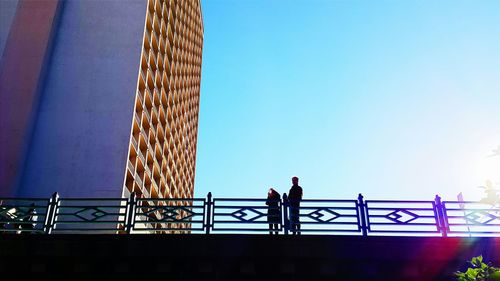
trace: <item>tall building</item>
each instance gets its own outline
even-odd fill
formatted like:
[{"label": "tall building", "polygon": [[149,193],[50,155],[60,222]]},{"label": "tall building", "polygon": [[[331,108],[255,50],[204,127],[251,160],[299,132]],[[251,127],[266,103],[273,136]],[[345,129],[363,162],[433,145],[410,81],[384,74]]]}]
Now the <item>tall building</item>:
[{"label": "tall building", "polygon": [[0,2],[2,25],[0,29],[0,145],[0,196],[32,197],[49,196],[56,191],[63,197],[126,197],[134,190],[139,197],[184,198],[193,197],[195,169],[203,36],[203,28],[200,0],[123,0],[101,1],[61,0],[8,0]]}]

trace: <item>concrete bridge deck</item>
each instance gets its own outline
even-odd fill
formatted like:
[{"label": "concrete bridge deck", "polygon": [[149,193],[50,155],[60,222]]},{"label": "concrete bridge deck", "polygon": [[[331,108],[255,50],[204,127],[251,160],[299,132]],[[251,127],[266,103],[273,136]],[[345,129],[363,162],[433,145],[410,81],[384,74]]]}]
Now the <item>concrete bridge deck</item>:
[{"label": "concrete bridge deck", "polygon": [[0,271],[5,273],[32,272],[88,277],[95,276],[96,273],[113,275],[121,273],[146,277],[164,276],[168,280],[260,280],[264,279],[311,280],[454,280],[452,273],[467,266],[466,261],[474,256],[481,255],[498,266],[500,261],[500,238],[386,237],[341,236],[315,235],[288,236],[220,234],[212,235],[114,235],[76,234],[54,235],[6,235],[0,235]]}]

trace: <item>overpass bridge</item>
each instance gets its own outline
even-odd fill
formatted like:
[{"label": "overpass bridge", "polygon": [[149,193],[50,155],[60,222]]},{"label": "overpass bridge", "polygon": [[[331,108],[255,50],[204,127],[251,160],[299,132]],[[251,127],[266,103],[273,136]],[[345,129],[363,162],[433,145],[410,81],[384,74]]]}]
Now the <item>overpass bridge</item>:
[{"label": "overpass bridge", "polygon": [[31,273],[35,276],[63,276],[76,278],[99,278],[103,276],[121,277],[123,273],[142,279],[187,280],[283,280],[352,280],[402,281],[453,280],[453,272],[465,270],[468,265],[466,261],[478,255],[497,266],[500,262],[500,239],[492,237],[471,238],[467,237],[409,237],[330,235],[269,235],[247,234],[193,234],[159,235],[55,234],[51,235],[0,235],[0,272],[17,276]]},{"label": "overpass bridge", "polygon": [[476,202],[441,201],[440,196],[428,201],[366,200],[360,195],[356,200],[302,200],[300,210],[301,235],[293,235],[288,217],[290,206],[286,199],[276,202],[279,215],[278,235],[270,235],[267,214],[269,208],[264,199],[234,198],[213,198],[210,193],[206,198],[182,199],[164,199],[136,198],[133,193],[130,198],[61,198],[56,193],[50,198],[3,198],[0,207],[1,222],[0,237],[0,271],[8,273],[29,272],[49,273],[77,273],[83,276],[92,276],[96,273],[118,274],[122,272],[133,275],[146,276],[150,273],[175,280],[239,280],[277,279],[302,280],[307,279],[328,280],[452,280],[454,271],[465,269],[470,258],[479,255],[498,266],[500,262],[500,212],[499,206]]}]

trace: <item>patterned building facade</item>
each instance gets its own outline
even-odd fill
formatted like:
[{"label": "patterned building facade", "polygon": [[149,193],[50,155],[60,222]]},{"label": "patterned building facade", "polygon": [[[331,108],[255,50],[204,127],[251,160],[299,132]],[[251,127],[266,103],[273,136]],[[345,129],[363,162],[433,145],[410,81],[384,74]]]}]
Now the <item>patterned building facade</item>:
[{"label": "patterned building facade", "polygon": [[103,1],[59,0],[9,0],[1,4],[2,11],[0,85],[0,197],[46,197],[57,191],[63,197],[127,197],[133,191],[141,198],[189,198],[193,196],[195,172],[203,35],[203,25],[200,0],[121,0]]},{"label": "patterned building facade", "polygon": [[193,198],[194,184],[201,73],[203,31],[200,1],[178,0],[148,0],[140,65],[133,118],[124,187],[124,196],[134,191],[141,197],[164,198]]}]

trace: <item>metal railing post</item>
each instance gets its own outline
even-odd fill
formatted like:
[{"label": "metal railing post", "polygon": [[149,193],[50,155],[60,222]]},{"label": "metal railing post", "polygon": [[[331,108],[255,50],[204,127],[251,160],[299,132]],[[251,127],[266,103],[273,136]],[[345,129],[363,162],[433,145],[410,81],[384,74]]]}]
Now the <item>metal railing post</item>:
[{"label": "metal railing post", "polygon": [[206,234],[210,234],[210,229],[212,225],[212,220],[211,222],[212,216],[211,217],[212,209],[212,205],[213,203],[212,198],[212,194],[210,191],[207,196],[206,209],[206,225],[205,223],[206,230]]},{"label": "metal railing post", "polygon": [[366,205],[364,201],[364,198],[361,193],[358,196],[358,208],[359,212],[360,226],[362,233],[363,236],[367,236],[368,229],[367,225],[366,212]]},{"label": "metal railing post", "polygon": [[447,233],[448,227],[447,222],[446,213],[444,209],[444,206],[441,201],[441,197],[438,195],[436,195],[435,199],[436,215],[437,213],[438,223],[438,228],[441,233],[443,237],[447,237]]},{"label": "metal railing post", "polygon": [[57,208],[59,201],[59,196],[57,192],[55,192],[49,200],[49,203],[47,207],[47,212],[45,217],[44,228],[44,233],[47,234],[51,234],[53,229],[55,220],[57,213]]},{"label": "metal railing post", "polygon": [[283,196],[283,212],[284,234],[287,235],[288,235],[290,227],[289,223],[288,214],[289,203],[288,198],[286,193],[284,193]]},{"label": "metal railing post", "polygon": [[137,196],[136,192],[132,192],[127,202],[125,223],[125,230],[127,234],[130,234],[132,230],[135,223],[135,215],[137,203]]}]

